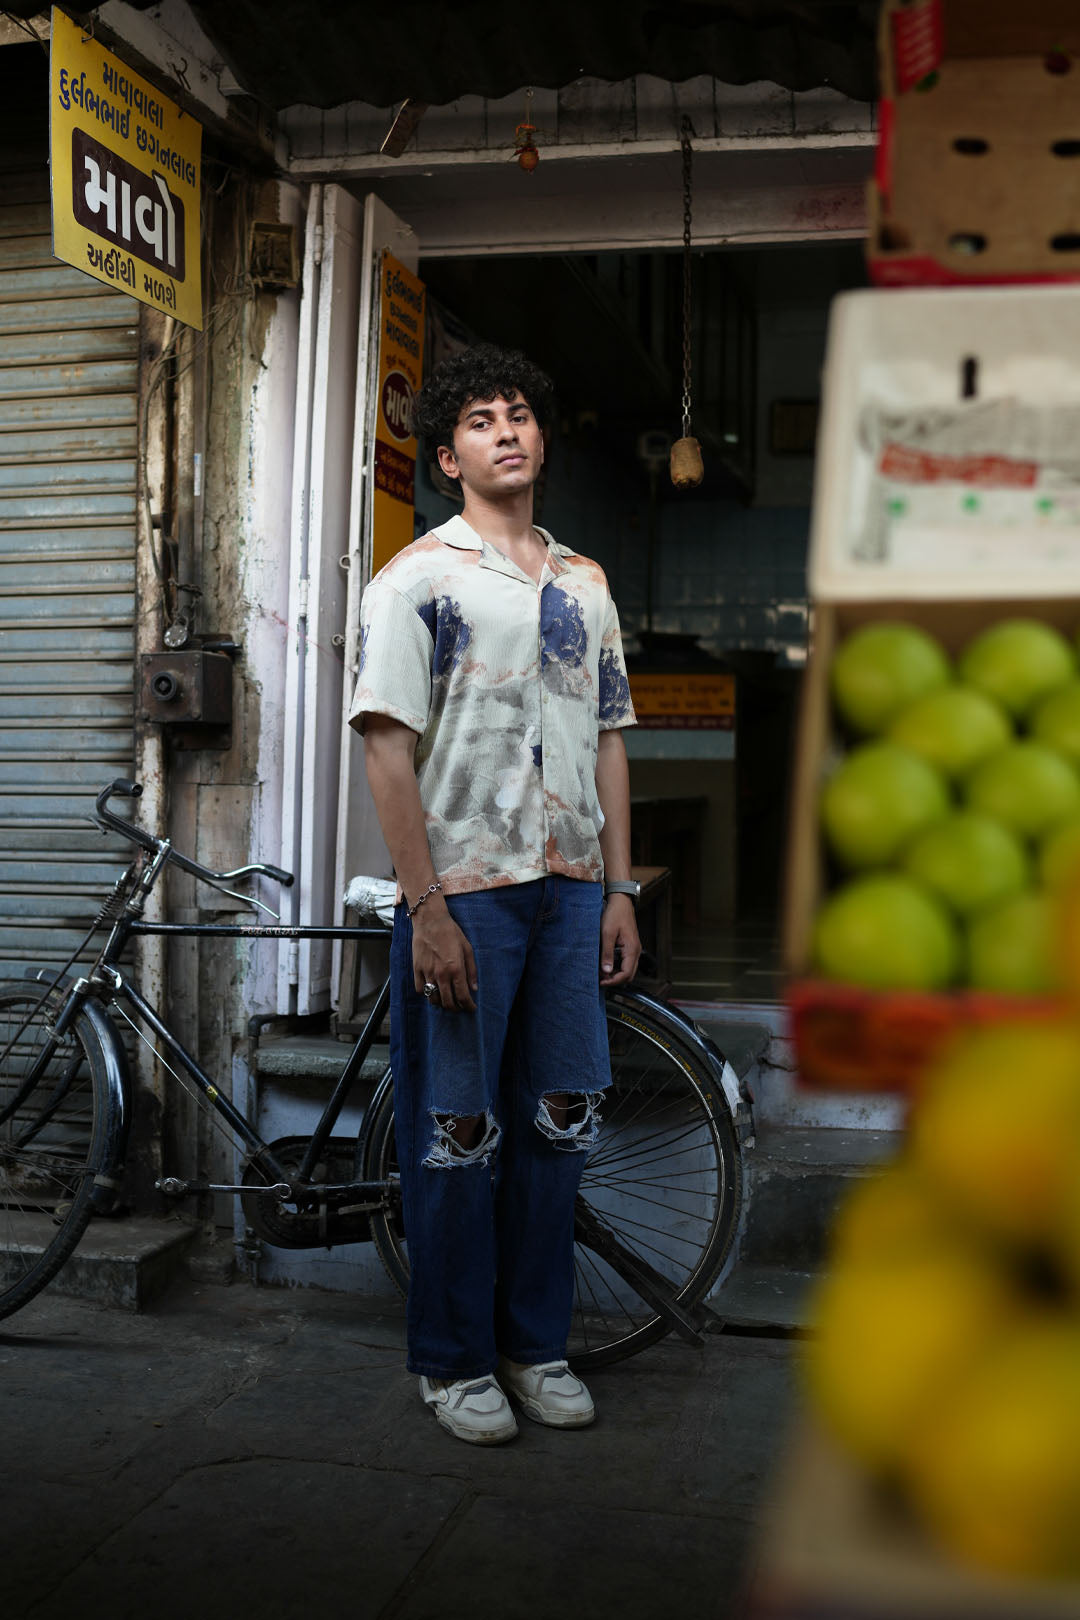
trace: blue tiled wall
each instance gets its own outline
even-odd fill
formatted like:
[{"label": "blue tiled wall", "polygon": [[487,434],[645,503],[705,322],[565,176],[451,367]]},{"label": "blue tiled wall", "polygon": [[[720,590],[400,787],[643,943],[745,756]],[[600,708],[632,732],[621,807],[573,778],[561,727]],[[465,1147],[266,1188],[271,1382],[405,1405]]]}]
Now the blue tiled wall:
[{"label": "blue tiled wall", "polygon": [[[736,501],[683,498],[669,488],[661,498],[658,519],[657,573],[653,619],[654,629],[695,634],[708,649],[720,653],[726,648],[777,650],[798,663],[804,654],[807,629],[806,553],[809,511],[799,507],[746,507]],[[599,561],[608,574],[628,642],[645,623],[649,492],[645,474],[633,464],[559,439],[555,443],[537,519],[559,539]],[[417,510],[430,528],[461,509],[434,491],[423,469],[417,469]]]}]

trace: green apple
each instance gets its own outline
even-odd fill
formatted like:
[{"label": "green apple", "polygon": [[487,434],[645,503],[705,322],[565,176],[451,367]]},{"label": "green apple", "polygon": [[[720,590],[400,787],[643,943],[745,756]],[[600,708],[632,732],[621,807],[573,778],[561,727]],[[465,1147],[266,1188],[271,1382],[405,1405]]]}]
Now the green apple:
[{"label": "green apple", "polygon": [[884,621],[861,626],[846,637],[834,655],[830,674],[833,699],[840,717],[851,730],[862,735],[874,735],[884,730],[899,711],[916,698],[946,685],[950,677],[949,661],[939,643],[919,627],[900,621]]},{"label": "green apple", "polygon": [[1023,717],[1044,697],[1073,678],[1077,668],[1076,657],[1067,640],[1056,629],[1040,620],[1017,618],[998,622],[975,637],[964,650],[958,664],[960,678],[998,701],[1014,716]]},{"label": "green apple", "polygon": [[1056,935],[1057,910],[1053,899],[1044,892],[1025,892],[978,913],[969,923],[967,941],[968,981],[972,988],[1009,994],[1044,994],[1054,992],[1060,984]]},{"label": "green apple", "polygon": [[1006,745],[1013,738],[1013,728],[1008,716],[1000,704],[975,688],[962,685],[951,685],[921,697],[901,710],[888,729],[889,738],[916,753],[952,779],[960,779],[984,759]]},{"label": "green apple", "polygon": [[1068,885],[1075,876],[1080,876],[1080,820],[1066,822],[1053,829],[1042,842],[1038,854],[1038,872],[1042,883],[1047,889],[1056,890]]},{"label": "green apple", "polygon": [[1030,861],[1020,840],[998,822],[975,812],[957,809],[918,835],[903,854],[903,870],[948,904],[962,918],[970,915],[983,907],[1001,901],[1026,888],[1030,878]]},{"label": "green apple", "polygon": [[1030,717],[1030,730],[1032,735],[1063,756],[1075,766],[1080,766],[1080,679],[1075,679],[1062,686],[1040,701]]},{"label": "green apple", "polygon": [[947,785],[941,775],[915,754],[887,740],[861,744],[845,758],[824,786],[821,804],[822,825],[829,848],[844,867],[857,869],[890,864],[917,833],[946,814],[950,804]]},{"label": "green apple", "polygon": [[874,873],[853,880],[827,898],[816,919],[812,952],[816,967],[824,976],[874,989],[925,990],[944,988],[955,979],[960,958],[960,936],[945,907],[933,896],[902,874]]},{"label": "green apple", "polygon": [[1020,837],[1039,839],[1057,824],[1080,815],[1080,775],[1066,760],[1040,742],[1024,738],[1009,744],[978,766],[965,781],[967,807],[996,819]]}]

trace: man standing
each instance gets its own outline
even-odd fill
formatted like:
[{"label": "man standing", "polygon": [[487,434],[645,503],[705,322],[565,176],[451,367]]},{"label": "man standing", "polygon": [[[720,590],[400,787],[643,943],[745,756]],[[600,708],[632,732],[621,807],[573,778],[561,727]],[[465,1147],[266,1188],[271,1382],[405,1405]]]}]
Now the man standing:
[{"label": "man standing", "polygon": [[407,1363],[442,1426],[472,1443],[499,1443],[518,1432],[506,1391],[538,1422],[568,1428],[593,1421],[593,1402],[564,1360],[573,1298],[573,1211],[585,1156],[596,1138],[599,1096],[610,1083],[602,989],[631,979],[640,954],[629,865],[629,785],[621,728],[634,723],[616,612],[602,570],[533,525],[533,489],[543,463],[551,384],[523,355],[481,344],[440,364],[416,400],[414,430],[463,494],[464,512],[400,552],[366,588],[361,609],[362,651],[350,721],[364,734],[368,780],[399,885],[391,958],[391,1045],[397,1145],[410,1264]]}]

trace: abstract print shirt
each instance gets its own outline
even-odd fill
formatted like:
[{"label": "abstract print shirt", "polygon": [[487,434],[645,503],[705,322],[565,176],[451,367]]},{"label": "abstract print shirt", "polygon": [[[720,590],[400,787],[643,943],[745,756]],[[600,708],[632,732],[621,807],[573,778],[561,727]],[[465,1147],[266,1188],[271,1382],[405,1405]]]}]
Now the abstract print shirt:
[{"label": "abstract print shirt", "polygon": [[415,763],[433,862],[447,894],[529,881],[552,873],[589,881],[602,881],[603,865],[598,836],[604,822],[595,787],[598,732],[635,724],[616,611],[602,568],[539,531],[549,551],[537,583],[457,516],[395,555],[365,589],[361,606],[361,659],[349,723],[362,732],[369,713],[388,715],[418,733]]}]

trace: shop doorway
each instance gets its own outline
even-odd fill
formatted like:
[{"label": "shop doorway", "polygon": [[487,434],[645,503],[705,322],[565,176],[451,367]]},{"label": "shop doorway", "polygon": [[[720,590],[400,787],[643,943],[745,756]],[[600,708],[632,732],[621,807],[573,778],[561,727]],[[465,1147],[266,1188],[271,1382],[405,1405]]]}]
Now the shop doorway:
[{"label": "shop doorway", "polygon": [[[428,367],[451,345],[480,338],[523,349],[552,375],[560,402],[536,514],[541,525],[603,565],[619,608],[632,677],[648,699],[648,724],[629,735],[634,864],[670,870],[671,949],[658,971],[677,998],[762,1003],[779,995],[779,925],[790,755],[809,625],[806,562],[815,421],[828,306],[835,292],[865,283],[860,243],[701,251],[694,256],[693,427],[703,446],[706,479],[695,491],[674,491],[666,470],[666,447],[679,432],[682,378],[681,261],[677,252],[420,259],[430,305]],[[431,468],[419,465],[416,486],[417,533],[444,521],[457,508]],[[679,714],[672,697],[691,680],[715,695],[700,714]],[[733,716],[714,698],[725,684],[734,694]]]}]

